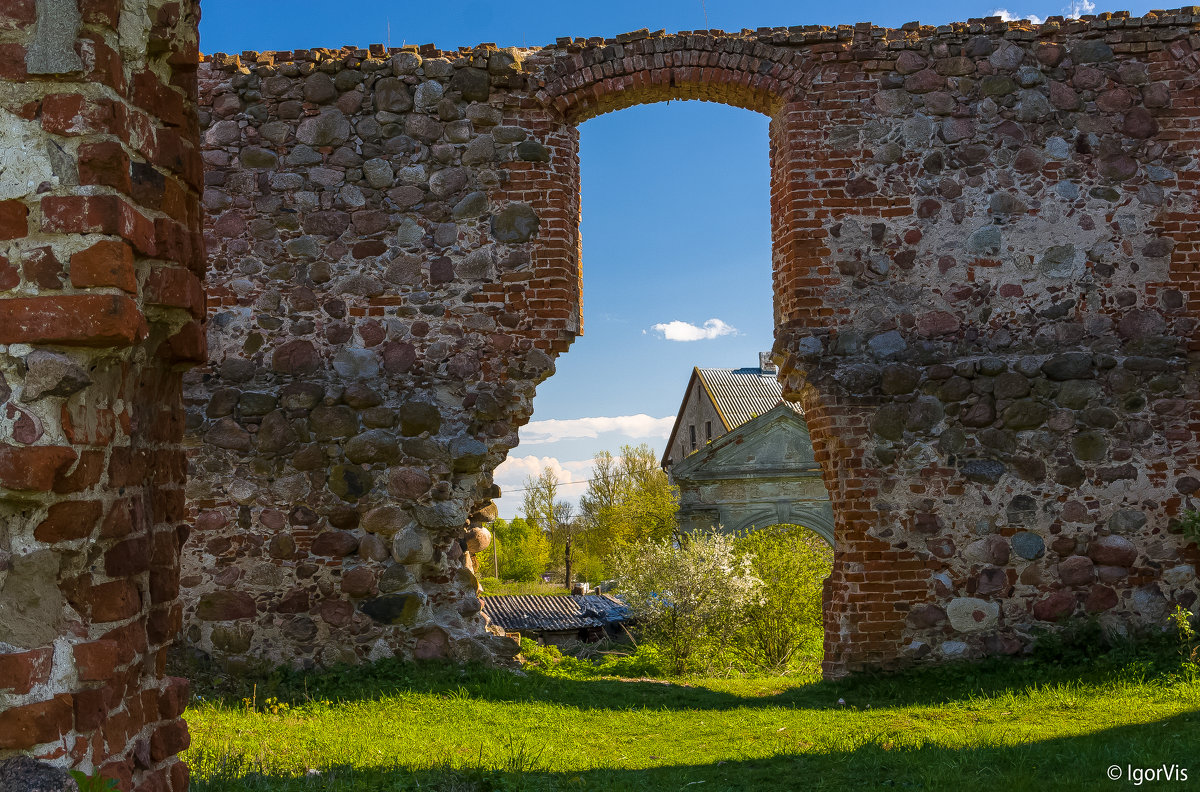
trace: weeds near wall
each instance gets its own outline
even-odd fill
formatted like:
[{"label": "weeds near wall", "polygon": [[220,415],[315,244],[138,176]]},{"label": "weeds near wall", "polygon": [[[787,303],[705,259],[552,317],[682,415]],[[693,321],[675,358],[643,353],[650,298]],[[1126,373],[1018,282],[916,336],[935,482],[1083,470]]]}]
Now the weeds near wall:
[{"label": "weeds near wall", "polygon": [[69,774],[76,783],[80,792],[112,792],[118,789],[117,782],[112,779],[103,777],[97,773],[96,775],[87,775],[80,771],[76,770],[70,770]]},{"label": "weeds near wall", "polygon": [[1195,627],[1192,623],[1192,613],[1178,604],[1168,620],[1175,629],[1180,659],[1180,674],[1184,679],[1195,682],[1200,677],[1200,641]]},{"label": "weeds near wall", "polygon": [[1200,546],[1200,511],[1189,509],[1183,512],[1178,521],[1178,526],[1186,540],[1196,545]]}]

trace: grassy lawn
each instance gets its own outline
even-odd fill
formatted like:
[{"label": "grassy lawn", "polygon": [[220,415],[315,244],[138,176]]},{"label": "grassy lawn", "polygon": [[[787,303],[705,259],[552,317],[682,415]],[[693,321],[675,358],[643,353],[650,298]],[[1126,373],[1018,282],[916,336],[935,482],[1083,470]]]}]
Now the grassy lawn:
[{"label": "grassy lawn", "polygon": [[481,584],[485,595],[536,595],[566,596],[571,593],[560,584],[537,581],[533,582],[501,581],[495,578],[483,578]]},{"label": "grassy lawn", "polygon": [[898,789],[1080,790],[1136,788],[1132,783],[1106,780],[1109,766],[1144,768],[1176,764],[1189,769],[1190,782],[1141,784],[1146,789],[1200,788],[1200,682],[1167,649],[1108,656],[1067,668],[1045,662],[1007,661],[828,683],[812,675],[762,678],[649,680],[597,677],[529,667],[524,675],[487,669],[393,664],[300,677],[289,674],[260,682],[246,703],[231,688],[195,701],[186,714],[193,744],[187,753],[196,792],[306,790],[823,790]]}]

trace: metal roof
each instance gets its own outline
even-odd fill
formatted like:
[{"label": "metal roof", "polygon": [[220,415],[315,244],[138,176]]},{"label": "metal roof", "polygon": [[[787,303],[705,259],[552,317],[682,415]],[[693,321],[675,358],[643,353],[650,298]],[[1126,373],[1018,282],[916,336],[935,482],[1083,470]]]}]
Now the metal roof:
[{"label": "metal roof", "polygon": [[755,417],[766,413],[781,403],[785,403],[798,413],[802,412],[798,403],[787,402],[783,399],[781,386],[773,371],[765,371],[757,367],[733,369],[719,368],[697,368],[696,372],[726,425],[726,429],[730,431]]},{"label": "metal roof", "polygon": [[628,619],[629,613],[627,606],[615,597],[602,595],[587,595],[551,596],[545,595],[508,595],[486,596],[482,598],[483,611],[493,623],[508,631],[566,631],[603,626]]}]

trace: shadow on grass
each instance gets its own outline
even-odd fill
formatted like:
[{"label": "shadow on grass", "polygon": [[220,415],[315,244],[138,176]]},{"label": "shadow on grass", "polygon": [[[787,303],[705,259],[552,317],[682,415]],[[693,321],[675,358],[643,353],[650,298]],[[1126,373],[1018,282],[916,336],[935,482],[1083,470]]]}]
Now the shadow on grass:
[{"label": "shadow on grass", "polygon": [[243,706],[244,698],[261,702],[269,696],[296,704],[315,698],[341,702],[376,699],[406,693],[444,695],[490,701],[551,703],[583,710],[669,709],[674,710],[716,710],[775,707],[801,709],[868,708],[935,705],[1010,692],[1018,694],[1051,684],[1109,684],[1123,680],[1140,683],[1163,678],[1179,670],[1179,659],[1163,647],[1143,646],[1126,654],[1112,654],[1082,664],[1058,666],[1048,662],[1002,658],[887,674],[865,673],[839,681],[792,682],[785,677],[772,680],[777,692],[764,695],[741,695],[712,688],[735,687],[739,684],[707,680],[666,680],[595,678],[575,678],[531,668],[520,674],[488,667],[432,663],[414,664],[388,659],[369,666],[356,666],[309,673],[282,671],[259,678],[231,678],[215,684],[212,677],[193,677],[195,695],[226,705]]},{"label": "shadow on grass", "polygon": [[[207,756],[194,757],[192,792],[390,792],[419,789],[446,792],[540,792],[544,790],[860,790],[889,789],[932,790],[1074,790],[1127,789],[1136,786],[1128,771],[1158,768],[1158,780],[1141,786],[1150,789],[1188,789],[1200,786],[1200,757],[1194,748],[1200,740],[1200,713],[1193,712],[1142,725],[1117,727],[1086,734],[1006,746],[986,745],[959,749],[895,744],[900,737],[877,737],[849,751],[806,746],[771,758],[635,769],[606,769],[603,743],[596,746],[595,769],[553,772],[554,759],[522,745],[503,757],[481,757],[477,766],[406,768],[401,763],[386,769],[325,768],[302,778],[289,777]],[[1106,775],[1114,765],[1120,774],[1117,784]]]}]

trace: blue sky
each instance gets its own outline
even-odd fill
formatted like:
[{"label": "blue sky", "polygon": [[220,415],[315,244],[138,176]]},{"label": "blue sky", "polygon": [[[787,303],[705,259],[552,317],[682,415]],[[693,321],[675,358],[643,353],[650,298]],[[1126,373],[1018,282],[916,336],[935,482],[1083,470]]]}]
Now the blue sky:
[{"label": "blue sky", "polygon": [[[581,126],[582,210],[585,333],[558,362],[557,372],[538,389],[533,420],[495,478],[507,495],[498,501],[502,517],[512,517],[520,508],[522,481],[547,464],[565,481],[586,481],[594,453],[630,442],[648,442],[660,453],[693,366],[734,367],[753,365],[772,342],[767,118],[748,111],[699,102],[673,102],[632,108],[590,120]],[[561,36],[611,36],[631,30],[737,29],[800,24],[846,24],[863,21],[894,27],[914,20],[933,25],[993,15],[1027,18],[1095,12],[1088,2],[931,2],[918,5],[856,0],[836,4],[740,0],[614,0],[592,3],[533,0],[511,5],[467,0],[440,5],[354,0],[335,6],[324,0],[255,1],[202,0],[201,51],[211,53],[388,43],[392,45],[433,43],[445,50],[489,41],[502,46],[541,46]],[[584,484],[563,488],[563,495],[576,500]],[[1152,6],[1143,3],[1122,8],[1141,15]]]}]

